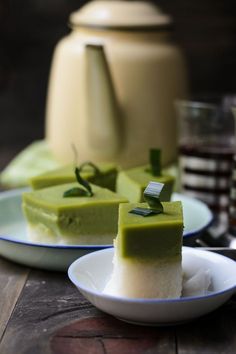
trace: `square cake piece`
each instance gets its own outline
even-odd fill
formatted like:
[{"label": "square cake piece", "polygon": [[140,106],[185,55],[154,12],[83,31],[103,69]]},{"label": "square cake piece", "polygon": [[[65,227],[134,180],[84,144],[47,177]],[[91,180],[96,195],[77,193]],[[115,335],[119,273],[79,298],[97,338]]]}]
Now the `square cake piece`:
[{"label": "square cake piece", "polygon": [[111,279],[104,290],[105,293],[133,298],[171,298],[180,297],[182,289],[182,265],[181,267],[182,255],[183,215],[181,202],[178,201],[174,202],[162,202],[164,213],[151,215],[146,217],[130,213],[130,211],[137,207],[148,208],[148,204],[142,203],[135,204],[131,203],[121,204],[119,208],[118,237],[115,241],[114,270]]},{"label": "square cake piece", "polygon": [[28,223],[29,237],[33,241],[38,242],[68,244],[95,244],[99,245],[104,244],[112,244],[113,240],[117,233],[118,211],[119,204],[127,202],[127,200],[108,190],[95,185],[91,185],[93,192],[93,197],[85,196],[63,198],[63,193],[69,189],[78,187],[78,183],[71,183],[46,188],[31,192],[23,193],[23,210]]},{"label": "square cake piece", "polygon": [[144,202],[143,193],[146,187],[150,181],[162,183],[165,185],[161,193],[160,198],[161,201],[170,201],[171,196],[175,180],[173,176],[168,175],[154,176],[151,172],[150,166],[148,165],[146,166],[137,167],[126,170],[119,172],[117,179],[117,193],[121,195],[126,197],[131,203],[140,202]]},{"label": "square cake piece", "polygon": [[[50,186],[68,183],[75,182],[76,180],[74,169],[73,165],[68,165],[39,175],[31,178],[29,182],[32,188],[35,190],[48,187]],[[96,173],[94,169],[87,165],[80,173],[82,178],[90,182],[102,187],[107,188],[115,192],[116,181],[117,175],[117,167],[113,164],[101,164],[98,166],[100,173]]]}]

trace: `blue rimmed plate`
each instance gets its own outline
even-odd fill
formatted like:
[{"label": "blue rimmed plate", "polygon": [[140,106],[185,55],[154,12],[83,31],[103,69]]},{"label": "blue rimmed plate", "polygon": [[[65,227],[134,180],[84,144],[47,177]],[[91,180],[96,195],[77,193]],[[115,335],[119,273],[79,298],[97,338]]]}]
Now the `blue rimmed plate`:
[{"label": "blue rimmed plate", "polygon": [[187,239],[191,237],[196,236],[203,232],[212,222],[213,218],[213,214],[206,204],[198,200],[182,194],[177,193],[173,193],[172,197],[172,201],[176,201],[180,200],[183,206],[184,222],[184,238]]},{"label": "blue rimmed plate", "polygon": [[[47,244],[30,242],[27,238],[26,223],[21,210],[21,195],[27,189],[20,189],[0,193],[0,255],[8,259],[25,265],[44,269],[53,270],[66,271],[71,263],[76,259],[88,253],[102,249],[112,247],[112,245],[96,245],[88,246]],[[178,194],[173,194],[173,200],[181,200],[183,203],[185,225],[184,238],[187,238],[196,235],[209,225],[212,219],[212,214],[205,204],[191,198]]]},{"label": "blue rimmed plate", "polygon": [[193,289],[190,297],[186,294],[178,299],[152,299],[126,298],[117,296],[107,295],[103,291],[111,275],[113,267],[112,261],[114,253],[114,249],[102,250],[85,256],[75,261],[70,267],[68,271],[69,278],[82,294],[95,306],[101,310],[118,318],[125,321],[137,324],[146,325],[173,325],[189,321],[204,315],[216,309],[228,300],[232,295],[236,288],[236,262],[224,256],[208,251],[195,248],[183,247],[182,258],[182,265],[185,278],[193,279],[194,275],[200,270],[206,273],[209,278],[210,286],[206,289]]}]

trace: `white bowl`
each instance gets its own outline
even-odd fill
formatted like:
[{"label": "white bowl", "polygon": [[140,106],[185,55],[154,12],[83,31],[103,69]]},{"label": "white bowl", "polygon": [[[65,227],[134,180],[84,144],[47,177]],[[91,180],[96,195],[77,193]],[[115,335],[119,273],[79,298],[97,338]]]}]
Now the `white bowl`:
[{"label": "white bowl", "polygon": [[111,274],[113,267],[112,261],[114,252],[114,249],[107,249],[95,252],[82,257],[77,260],[69,267],[68,274],[70,279],[82,294],[95,306],[101,310],[122,320],[137,324],[156,325],[167,325],[180,323],[191,320],[206,314],[214,310],[224,303],[231,297],[235,290],[236,284],[236,262],[224,256],[208,251],[183,247],[183,270],[190,276],[194,274],[200,269],[210,273],[211,283],[210,290],[208,294],[200,296],[182,297],[178,299],[132,299],[112,296],[104,294],[103,290]]}]

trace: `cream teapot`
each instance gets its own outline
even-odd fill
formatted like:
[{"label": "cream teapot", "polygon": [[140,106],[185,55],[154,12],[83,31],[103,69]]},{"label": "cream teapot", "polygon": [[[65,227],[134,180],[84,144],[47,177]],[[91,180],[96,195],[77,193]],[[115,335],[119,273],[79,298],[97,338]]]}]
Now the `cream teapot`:
[{"label": "cream teapot", "polygon": [[70,22],[72,29],[71,33],[59,42],[55,50],[50,75],[47,102],[46,117],[46,136],[52,151],[59,160],[65,163],[73,161],[72,143],[76,148],[80,161],[89,160],[96,162],[116,162],[123,166],[131,166],[141,164],[147,161],[149,147],[161,147],[164,165],[174,160],[176,153],[176,125],[173,101],[178,98],[186,97],[187,85],[185,65],[180,49],[170,40],[171,18],[163,13],[152,2],[146,1],[97,0],[88,3],[78,11],[70,15]]}]

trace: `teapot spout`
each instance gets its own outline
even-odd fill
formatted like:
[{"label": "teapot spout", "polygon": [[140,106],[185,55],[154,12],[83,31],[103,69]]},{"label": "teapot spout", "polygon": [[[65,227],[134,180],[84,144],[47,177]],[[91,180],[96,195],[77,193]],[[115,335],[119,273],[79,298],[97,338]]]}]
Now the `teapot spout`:
[{"label": "teapot spout", "polygon": [[87,121],[87,140],[89,149],[93,152],[94,151],[96,157],[100,160],[111,160],[116,156],[119,151],[121,146],[120,125],[120,114],[110,70],[108,65],[103,46],[101,45],[87,44],[85,49],[86,59],[87,112],[88,114]]}]

